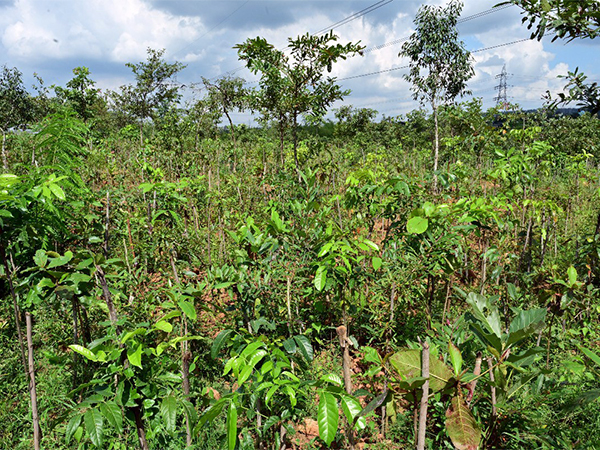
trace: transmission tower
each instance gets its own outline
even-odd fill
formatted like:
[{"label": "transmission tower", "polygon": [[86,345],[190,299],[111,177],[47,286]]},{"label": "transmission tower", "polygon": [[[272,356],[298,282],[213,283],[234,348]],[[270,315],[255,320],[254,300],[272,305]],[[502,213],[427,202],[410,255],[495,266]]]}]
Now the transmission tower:
[{"label": "transmission tower", "polygon": [[507,82],[509,75],[506,70],[506,66],[504,63],[503,67],[502,72],[494,77],[499,80],[499,84],[494,89],[498,91],[498,95],[493,99],[497,102],[496,105],[506,110],[508,109],[508,102],[507,89],[508,87]]}]

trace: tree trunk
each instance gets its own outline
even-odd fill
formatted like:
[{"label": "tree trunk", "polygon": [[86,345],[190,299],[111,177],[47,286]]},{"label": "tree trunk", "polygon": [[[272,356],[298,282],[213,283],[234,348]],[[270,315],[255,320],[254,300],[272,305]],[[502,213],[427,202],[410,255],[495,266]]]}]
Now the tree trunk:
[{"label": "tree trunk", "polygon": [[143,421],[141,407],[137,405],[131,409],[134,416],[138,438],[140,445],[140,450],[149,450],[148,442],[146,438],[145,429]]},{"label": "tree trunk", "polygon": [[[11,296],[13,303],[13,307],[18,340],[24,372],[27,376],[28,372],[28,367],[25,354],[23,334],[21,329],[20,318],[20,312],[12,280],[12,272],[9,267],[6,255],[4,244],[0,240],[0,256],[5,269],[5,273],[8,283]],[[0,227],[0,233],[3,231]]]},{"label": "tree trunk", "polygon": [[1,152],[3,163],[3,168],[6,173],[8,170],[8,161],[6,151],[6,131],[3,127],[2,130],[2,148]]},{"label": "tree trunk", "polygon": [[434,120],[434,128],[435,132],[434,147],[434,156],[433,179],[433,192],[437,194],[437,184],[438,180],[437,175],[439,155],[439,135],[438,116],[438,112],[437,107],[434,100],[432,103],[433,112]]},{"label": "tree trunk", "polygon": [[422,388],[422,397],[420,405],[418,434],[417,439],[417,450],[425,450],[425,443],[427,419],[429,388],[429,344],[425,341],[422,345],[422,377],[426,379],[426,380]]},{"label": "tree trunk", "polygon": [[33,425],[34,429],[34,449],[39,450],[41,441],[41,432],[37,404],[37,400],[35,376],[34,356],[33,352],[32,331],[32,323],[31,314],[27,311],[26,316],[27,342],[28,352],[28,369],[30,381],[29,385]]}]

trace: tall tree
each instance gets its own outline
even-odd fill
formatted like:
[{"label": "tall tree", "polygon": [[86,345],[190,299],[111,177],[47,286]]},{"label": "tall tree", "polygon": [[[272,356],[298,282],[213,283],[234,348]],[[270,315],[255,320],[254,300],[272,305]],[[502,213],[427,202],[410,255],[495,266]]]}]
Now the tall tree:
[{"label": "tall tree", "polygon": [[143,124],[145,119],[154,119],[160,111],[167,111],[172,104],[178,102],[181,97],[178,86],[172,85],[173,77],[186,67],[180,62],[168,63],[163,59],[165,49],[157,50],[147,48],[147,61],[135,64],[131,63],[125,64],[133,71],[136,81],[134,85],[121,86],[121,93],[114,93],[114,99],[118,107],[138,119],[140,130],[140,145],[143,146]]},{"label": "tall tree", "polygon": [[9,129],[22,126],[32,119],[32,109],[33,105],[32,100],[23,83],[22,78],[22,73],[16,68],[11,69],[4,65],[0,77],[0,130],[2,133],[2,147],[1,152],[3,163],[3,169],[8,171],[8,157],[6,153],[6,136]]},{"label": "tall tree", "polygon": [[412,83],[413,97],[423,104],[429,103],[433,111],[435,128],[433,177],[434,181],[434,191],[437,191],[437,174],[439,155],[439,140],[438,109],[440,105],[453,102],[456,97],[469,93],[466,89],[466,83],[474,74],[470,53],[466,50],[463,42],[458,39],[457,21],[463,6],[462,2],[453,0],[445,7],[440,7],[425,5],[420,8],[414,21],[416,29],[407,42],[403,44],[399,56],[409,58],[410,71],[403,78]]},{"label": "tall tree", "polygon": [[248,39],[245,43],[236,46],[240,59],[245,60],[249,69],[254,73],[261,73],[261,79],[259,83],[261,89],[259,107],[276,117],[283,131],[283,125],[291,124],[293,136],[293,147],[296,170],[299,171],[299,164],[297,154],[297,138],[298,118],[303,115],[311,122],[319,121],[334,102],[349,94],[350,90],[343,90],[336,83],[335,77],[325,76],[325,72],[331,72],[333,63],[361,52],[365,47],[351,42],[344,45],[337,43],[338,37],[331,32],[321,36],[305,35],[288,39],[291,57],[276,49],[263,38]]}]

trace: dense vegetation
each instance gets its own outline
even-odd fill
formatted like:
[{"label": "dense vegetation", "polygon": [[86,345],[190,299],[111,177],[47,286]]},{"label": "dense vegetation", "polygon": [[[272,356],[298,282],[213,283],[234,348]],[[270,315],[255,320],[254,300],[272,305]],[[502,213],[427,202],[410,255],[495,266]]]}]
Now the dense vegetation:
[{"label": "dense vegetation", "polygon": [[[325,73],[338,60],[361,52],[360,44],[340,45],[332,34],[316,38],[306,35],[290,41],[291,56],[277,50],[258,37],[237,46],[240,56],[262,80],[251,90],[239,78],[203,79],[203,98],[183,105],[182,90],[170,81],[185,66],[165,62],[162,51],[149,50],[147,61],[130,64],[136,83],[101,96],[87,68],[79,67],[65,87],[40,88],[33,96],[23,86],[19,70],[4,68],[0,82],[0,122],[4,173],[0,177],[0,329],[0,447],[19,449],[153,448],[157,449],[414,448],[586,449],[599,447],[600,409],[600,211],[600,123],[594,114],[564,117],[547,110],[536,113],[483,111],[479,100],[459,104],[435,103],[433,115],[421,110],[375,122],[375,110],[341,107],[334,122],[321,121],[332,102],[346,95]],[[261,128],[233,125],[229,114],[235,110],[253,110],[261,117]]]}]

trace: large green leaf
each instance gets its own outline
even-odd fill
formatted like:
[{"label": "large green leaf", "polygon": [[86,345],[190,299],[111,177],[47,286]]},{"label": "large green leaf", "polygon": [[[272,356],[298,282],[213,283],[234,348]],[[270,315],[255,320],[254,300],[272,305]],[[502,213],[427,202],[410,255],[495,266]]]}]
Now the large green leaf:
[{"label": "large green leaf", "polygon": [[[501,321],[497,307],[491,305],[490,300],[479,294],[473,293],[469,293],[466,300],[468,304],[472,306],[472,315],[483,325],[487,332],[492,333],[500,339],[502,335],[501,326]],[[489,313],[487,316],[485,313],[486,309]]]},{"label": "large green leaf", "polygon": [[509,328],[510,333],[507,341],[507,345],[512,345],[522,340],[539,331],[544,326],[544,322],[547,312],[546,308],[535,308],[537,309],[526,310],[520,310],[517,315],[512,321]]},{"label": "large green leaf", "polygon": [[121,433],[123,429],[123,425],[122,414],[121,410],[117,404],[113,402],[108,402],[99,404],[100,411],[104,417],[115,430],[119,433]]},{"label": "large green leaf", "polygon": [[69,421],[66,428],[66,441],[68,444],[70,440],[79,426],[81,422],[83,416],[80,414],[76,414],[78,415],[73,416]]},{"label": "large green leaf", "polygon": [[[416,378],[421,376],[421,370],[422,366],[421,359],[422,352],[418,349],[405,349],[393,354],[389,359],[392,365],[403,378],[405,380]],[[445,365],[442,361],[430,355],[429,365],[430,367],[430,388],[432,392],[439,391],[447,387],[453,376],[452,370]]]},{"label": "large green leaf", "polygon": [[[340,397],[340,401],[342,409],[346,417],[347,421],[351,424],[355,424],[356,430],[363,430],[366,426],[366,421],[364,417],[360,417],[359,415],[362,410],[361,406],[357,399],[349,395],[343,395],[343,393]],[[356,417],[356,423],[354,420]]]},{"label": "large green leaf", "polygon": [[227,329],[219,333],[215,339],[211,348],[211,358],[216,359],[222,347],[233,330]]},{"label": "large green leaf", "polygon": [[247,381],[257,363],[267,354],[266,350],[262,349],[257,349],[250,357],[247,363],[243,367],[238,378],[238,385],[240,386],[246,381]]},{"label": "large green leaf", "polygon": [[49,269],[61,266],[68,263],[73,257],[73,253],[69,251],[67,251],[63,256],[59,256],[51,259],[50,262],[47,267]]},{"label": "large green leaf", "polygon": [[452,398],[450,407],[446,413],[446,431],[452,442],[457,450],[477,450],[481,439],[481,431],[474,417],[464,401],[459,395]]},{"label": "large green leaf", "polygon": [[175,430],[176,425],[177,407],[177,402],[176,398],[170,395],[163,399],[160,408],[160,412],[168,432],[173,433]]},{"label": "large green leaf", "polygon": [[317,269],[314,279],[314,284],[318,291],[322,291],[324,288],[326,284],[327,274],[327,268],[324,266],[319,266]]},{"label": "large green leaf", "polygon": [[127,349],[127,357],[130,363],[135,366],[142,368],[141,362],[142,354],[142,345],[143,344],[139,343],[140,344],[134,343],[133,347]]},{"label": "large green leaf", "polygon": [[98,410],[94,409],[89,409],[84,415],[85,429],[93,445],[97,447],[101,447],[103,442],[103,419],[102,415]]},{"label": "large green leaf", "polygon": [[186,316],[191,320],[196,320],[197,316],[197,314],[193,303],[183,300],[178,301],[178,303],[179,307]]},{"label": "large green leaf", "polygon": [[317,417],[318,421],[319,435],[326,445],[330,446],[334,439],[337,432],[339,420],[339,412],[337,403],[335,397],[331,394],[321,390],[318,408],[318,413]]},{"label": "large green leaf", "polygon": [[235,404],[232,400],[227,416],[227,434],[228,450],[235,450],[237,439],[237,409]]},{"label": "large green leaf", "polygon": [[92,361],[98,361],[98,359],[96,355],[90,350],[80,345],[74,344],[69,345],[69,347],[74,351],[82,355],[88,359]]},{"label": "large green leaf", "polygon": [[451,342],[449,342],[449,354],[450,358],[454,371],[455,376],[457,376],[461,373],[462,369],[463,359],[460,350]]},{"label": "large green leaf", "polygon": [[211,422],[220,414],[224,407],[227,400],[223,398],[218,401],[205,410],[200,416],[197,424],[195,428],[193,429],[196,434],[207,422]]},{"label": "large green leaf", "polygon": [[416,216],[408,220],[407,225],[407,232],[411,234],[419,234],[423,233],[427,230],[428,226],[428,220],[426,217]]},{"label": "large green leaf", "polygon": [[309,339],[305,336],[301,335],[295,335],[294,339],[298,345],[298,349],[306,361],[309,363],[313,360],[314,355],[312,346]]}]

